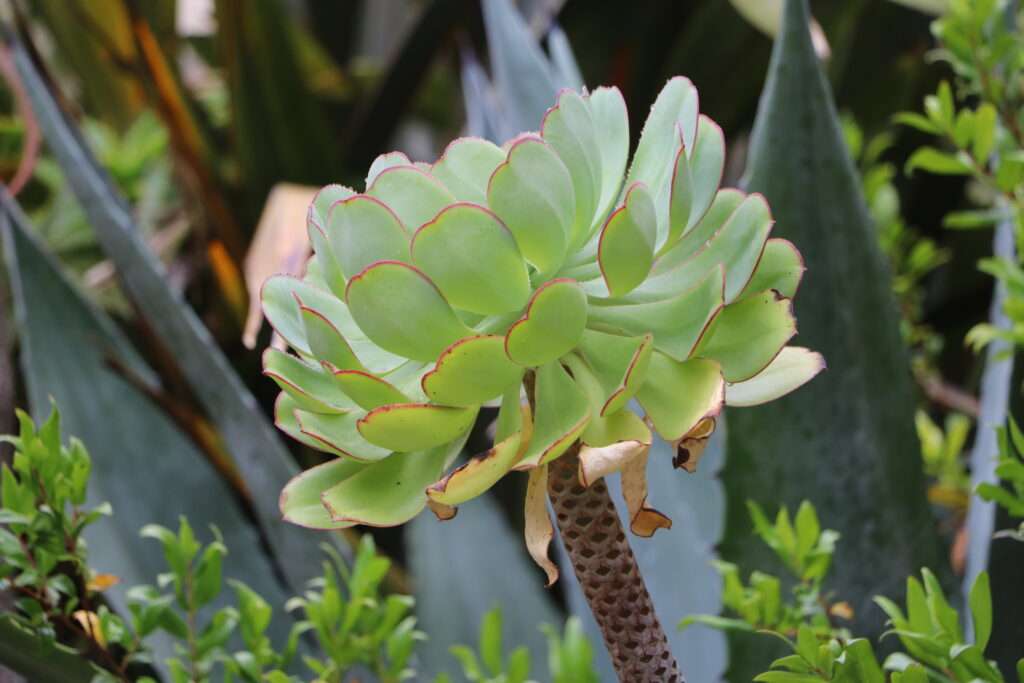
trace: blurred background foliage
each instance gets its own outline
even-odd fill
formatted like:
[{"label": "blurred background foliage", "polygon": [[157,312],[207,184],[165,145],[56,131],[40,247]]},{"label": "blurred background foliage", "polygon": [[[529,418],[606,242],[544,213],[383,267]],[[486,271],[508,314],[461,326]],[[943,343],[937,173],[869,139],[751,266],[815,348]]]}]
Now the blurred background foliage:
[{"label": "blurred background foliage", "polygon": [[[304,214],[314,188],[334,181],[358,187],[376,154],[397,148],[416,161],[432,161],[451,138],[467,133],[501,140],[536,125],[558,87],[617,85],[626,97],[634,143],[650,104],[667,77],[686,74],[701,92],[701,110],[722,125],[730,145],[724,186],[739,184],[769,62],[781,2],[698,0],[686,3],[561,0],[154,0],[9,0],[0,11],[7,38],[0,59],[0,175],[9,188],[3,197],[6,275],[0,281],[0,432],[12,431],[15,404],[42,418],[53,395],[62,406],[67,432],[80,436],[94,455],[99,500],[110,500],[129,521],[96,540],[105,571],[128,573],[129,585],[150,582],[153,572],[130,558],[147,552],[134,529],[150,521],[170,526],[186,511],[197,528],[217,523],[234,558],[260,557],[238,570],[272,602],[297,591],[319,571],[319,542],[327,538],[276,522],[276,495],[291,473],[320,462],[323,455],[280,439],[272,430],[274,386],[259,372],[259,351],[273,340],[252,304],[266,275],[301,270],[307,251]],[[962,343],[968,330],[988,319],[994,281],[975,266],[993,251],[990,230],[943,228],[943,216],[974,206],[978,187],[965,177],[903,172],[905,162],[929,136],[893,122],[893,113],[915,109],[952,71],[934,58],[930,22],[941,1],[813,0],[815,45],[844,124],[842,130],[889,273],[916,404],[901,407],[922,448],[894,446],[883,457],[920,470],[935,523],[935,539],[956,575],[966,564],[965,517],[970,490],[969,449],[979,413],[984,359]],[[373,530],[379,548],[395,561],[384,585],[415,594],[420,628],[430,636],[419,661],[427,675],[450,667],[449,645],[474,641],[487,610],[502,606],[506,643],[543,653],[547,637],[536,627],[576,611],[594,634],[571,577],[551,592],[519,549],[521,482],[511,480],[445,527],[424,516],[406,529]],[[751,542],[745,514],[724,518],[745,505],[715,478],[728,454],[719,435],[699,475],[652,477],[652,497],[677,510],[677,529],[634,544],[665,622],[721,608],[720,580],[710,564],[716,546]],[[672,641],[692,681],[718,680],[728,667],[727,645],[720,634],[697,626]],[[356,534],[336,534],[330,541],[347,558],[357,542]],[[888,388],[867,386],[857,400],[884,401]],[[872,345],[877,335],[868,325],[851,344]],[[604,681],[611,669],[601,648],[594,654]],[[897,511],[915,504],[884,498],[876,504]],[[916,501],[913,479],[892,486]],[[853,303],[871,295],[851,286],[843,293]],[[825,526],[842,525],[826,516],[842,499],[820,508]],[[860,616],[881,631],[883,614]],[[901,582],[901,577],[879,577],[877,587]],[[484,419],[472,439],[486,440]]]}]

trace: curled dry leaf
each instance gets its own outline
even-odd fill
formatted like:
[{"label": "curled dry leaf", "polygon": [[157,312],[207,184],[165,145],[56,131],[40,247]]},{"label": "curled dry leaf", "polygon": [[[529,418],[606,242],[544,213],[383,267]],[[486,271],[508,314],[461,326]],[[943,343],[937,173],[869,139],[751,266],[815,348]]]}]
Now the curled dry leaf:
[{"label": "curled dry leaf", "polygon": [[448,505],[428,498],[427,503],[428,508],[435,514],[439,521],[449,521],[457,515],[458,509],[456,506]]},{"label": "curled dry leaf", "polygon": [[647,476],[646,472],[649,453],[649,447],[643,449],[642,454],[632,459],[622,468],[621,481],[622,490],[630,520],[630,528],[633,533],[642,537],[650,537],[660,528],[670,529],[672,525],[672,520],[661,512],[647,506]]},{"label": "curled dry leaf", "polygon": [[533,560],[545,571],[548,580],[546,585],[549,587],[555,583],[559,576],[558,568],[548,556],[548,550],[554,531],[547,507],[547,488],[548,466],[543,465],[530,470],[525,500],[525,539],[528,551]]},{"label": "curled dry leaf", "polygon": [[694,473],[710,438],[716,429],[716,415],[703,417],[684,437],[674,444],[676,454],[673,460],[673,467],[684,469],[689,473]]},{"label": "curled dry leaf", "polygon": [[247,348],[254,348],[263,318],[260,295],[261,286],[271,275],[282,274],[300,275],[311,252],[305,217],[318,188],[287,183],[279,183],[272,188],[267,198],[250,247],[244,262],[244,275],[249,294],[248,312],[243,333],[243,342]]}]

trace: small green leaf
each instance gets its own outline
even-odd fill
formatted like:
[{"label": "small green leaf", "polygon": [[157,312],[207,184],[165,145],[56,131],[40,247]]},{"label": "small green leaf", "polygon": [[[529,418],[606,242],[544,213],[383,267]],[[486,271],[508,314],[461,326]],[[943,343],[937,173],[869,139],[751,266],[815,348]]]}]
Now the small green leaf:
[{"label": "small green leaf", "polygon": [[521,310],[530,296],[530,284],[527,268],[512,234],[495,215],[483,207],[468,203],[457,203],[447,207],[432,220],[418,229],[413,239],[411,250],[414,264],[433,280],[447,300],[455,307],[480,314],[495,314]]},{"label": "small green leaf", "polygon": [[906,125],[928,134],[939,135],[942,131],[930,119],[917,113],[911,112],[899,112],[892,118],[895,123]]},{"label": "small green leaf", "polygon": [[631,186],[627,192],[623,203],[608,219],[601,232],[598,248],[598,259],[606,285],[611,296],[617,297],[625,295],[645,280],[652,266],[657,228],[657,220],[653,201],[647,187],[639,183]]},{"label": "small green leaf", "polygon": [[475,407],[460,408],[440,406],[423,403],[408,403],[383,406],[371,411],[357,423],[359,433],[371,443],[398,452],[422,451],[449,443],[466,434],[473,424],[477,411]]},{"label": "small green leaf", "polygon": [[569,171],[553,149],[541,138],[528,133],[517,138],[510,145],[506,161],[496,169],[490,180],[487,192],[488,205],[500,218],[513,234],[524,257],[542,273],[551,273],[558,269],[564,260],[575,218],[575,193]]},{"label": "small green leaf", "polygon": [[992,612],[992,598],[988,573],[983,571],[977,577],[970,591],[968,601],[972,616],[974,629],[975,643],[980,650],[984,651],[991,635],[993,619]]},{"label": "small green leaf", "polygon": [[975,113],[974,122],[974,130],[972,150],[973,155],[978,162],[984,164],[993,150],[996,137],[998,113],[991,103],[985,102],[980,105]]},{"label": "small green leaf", "polygon": [[943,152],[931,147],[924,147],[917,150],[907,161],[904,169],[905,173],[910,174],[918,168],[932,173],[946,175],[968,175],[971,170],[969,166],[954,155]]},{"label": "small green leaf", "polygon": [[547,282],[537,289],[530,300],[525,315],[513,325],[506,334],[505,349],[510,359],[523,366],[539,366],[558,358],[574,348],[579,341],[587,321],[587,308],[586,297],[579,285],[571,279],[558,279]]},{"label": "small green leaf", "polygon": [[367,337],[386,350],[414,360],[431,361],[455,341],[472,333],[459,319],[433,283],[422,273],[409,265],[397,262],[384,262],[375,264],[350,280],[347,289],[347,302],[353,317]]},{"label": "small green leaf", "polygon": [[502,628],[501,609],[495,608],[485,614],[480,627],[479,646],[482,661],[491,675],[497,677],[503,673]]}]

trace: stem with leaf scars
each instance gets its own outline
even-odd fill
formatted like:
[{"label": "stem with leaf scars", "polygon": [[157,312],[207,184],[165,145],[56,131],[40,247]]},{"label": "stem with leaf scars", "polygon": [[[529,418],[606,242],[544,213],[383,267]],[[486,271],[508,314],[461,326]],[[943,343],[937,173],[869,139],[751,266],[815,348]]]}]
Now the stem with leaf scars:
[{"label": "stem with leaf scars", "polygon": [[670,650],[667,638],[654,611],[654,606],[604,480],[599,480],[584,488],[579,480],[579,441],[567,453],[549,464],[548,493],[555,512],[558,529],[580,585],[602,633],[620,681],[632,683],[683,683],[684,679]]}]

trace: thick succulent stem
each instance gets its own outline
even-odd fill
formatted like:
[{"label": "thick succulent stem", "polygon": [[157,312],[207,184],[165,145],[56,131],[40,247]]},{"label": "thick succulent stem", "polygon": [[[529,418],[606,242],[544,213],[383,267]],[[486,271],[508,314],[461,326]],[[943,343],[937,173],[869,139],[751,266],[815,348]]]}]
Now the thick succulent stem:
[{"label": "thick succulent stem", "polygon": [[567,453],[549,465],[548,492],[555,512],[558,529],[580,585],[602,633],[620,681],[631,683],[683,683],[684,679],[672,654],[616,510],[604,481],[600,480],[585,488],[578,482],[578,444]]}]

